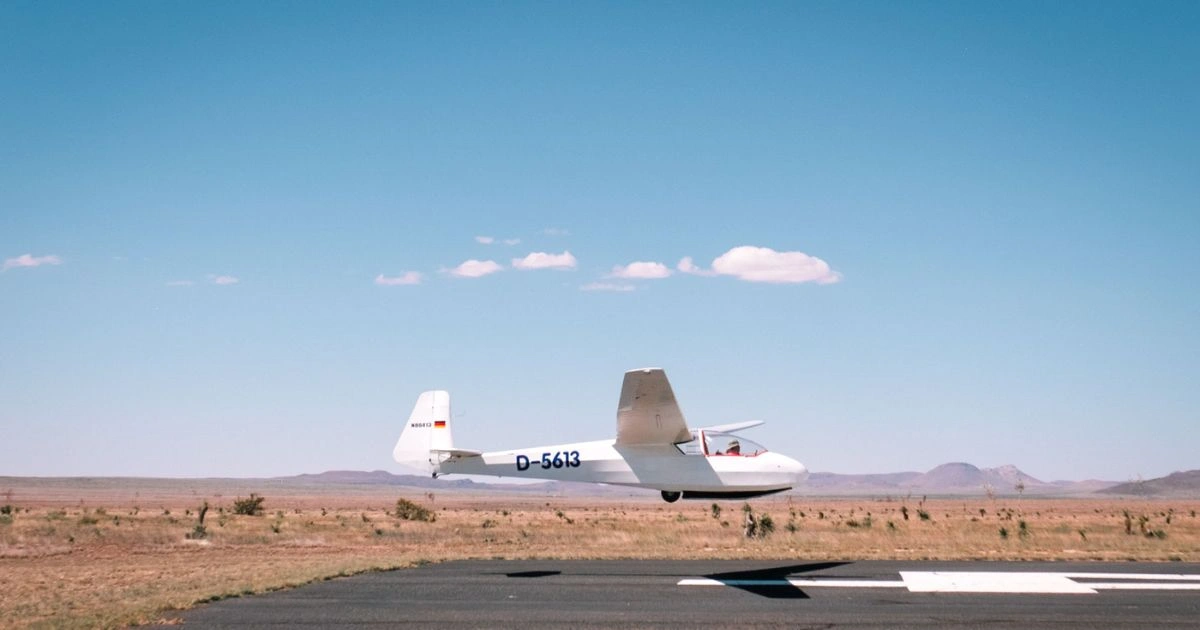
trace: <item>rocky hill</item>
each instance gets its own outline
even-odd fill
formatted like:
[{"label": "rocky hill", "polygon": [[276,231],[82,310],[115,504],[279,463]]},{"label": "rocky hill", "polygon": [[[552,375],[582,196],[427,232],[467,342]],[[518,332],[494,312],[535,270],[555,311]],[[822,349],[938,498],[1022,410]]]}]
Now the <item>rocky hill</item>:
[{"label": "rocky hill", "polygon": [[806,495],[879,495],[986,496],[989,492],[996,496],[1074,496],[1088,494],[1116,484],[1112,482],[1090,480],[1081,482],[1067,481],[1045,482],[1025,473],[1012,464],[991,468],[980,468],[969,463],[955,462],[938,466],[924,473],[911,472],[865,475],[827,473],[813,473],[805,486],[797,489],[798,493]]},{"label": "rocky hill", "polygon": [[[811,474],[808,482],[792,492],[808,496],[905,495],[946,496],[986,496],[989,492],[995,496],[1083,496],[1118,484],[1114,482],[1092,480],[1045,482],[1025,473],[1012,464],[991,468],[980,468],[969,463],[953,462],[938,466],[926,472],[903,472],[880,474],[844,474],[817,472]],[[521,494],[566,494],[596,496],[638,493],[637,489],[591,484],[555,482],[514,483],[497,480],[494,484],[488,477],[478,481],[453,476],[434,479],[420,475],[395,474],[382,470],[370,471],[329,471],[317,474],[305,474],[277,479],[283,481],[317,485],[381,486],[401,486],[426,489],[498,492]],[[1141,489],[1141,493],[1151,493],[1156,485]]]},{"label": "rocky hill", "polygon": [[1175,498],[1192,498],[1200,496],[1200,469],[1173,473],[1164,477],[1148,480],[1142,480],[1118,484],[1098,491],[1104,494]]}]

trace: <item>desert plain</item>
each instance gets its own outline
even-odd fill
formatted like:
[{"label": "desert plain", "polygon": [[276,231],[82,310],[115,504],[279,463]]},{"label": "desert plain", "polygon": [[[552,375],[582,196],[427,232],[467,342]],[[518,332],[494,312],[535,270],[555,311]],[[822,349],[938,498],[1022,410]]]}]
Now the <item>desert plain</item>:
[{"label": "desert plain", "polygon": [[[14,627],[108,627],[177,621],[176,612],[210,601],[272,591],[368,571],[391,570],[456,559],[777,559],[782,561],[898,559],[1200,562],[1200,500],[1128,498],[1056,498],[1009,496],[820,498],[783,494],[743,501],[683,501],[669,504],[649,492],[581,494],[420,488],[388,485],[308,484],[267,480],[60,479],[0,478],[0,619]],[[262,497],[259,515],[234,514],[234,504],[253,495]],[[769,533],[748,538],[744,529],[748,510],[761,525],[766,515]],[[397,514],[400,500],[429,512]]]}]

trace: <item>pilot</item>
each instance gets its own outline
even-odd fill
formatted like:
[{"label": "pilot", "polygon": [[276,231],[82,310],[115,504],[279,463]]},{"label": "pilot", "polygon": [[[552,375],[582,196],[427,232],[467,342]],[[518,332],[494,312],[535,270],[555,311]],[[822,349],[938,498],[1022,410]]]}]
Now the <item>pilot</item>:
[{"label": "pilot", "polygon": [[740,444],[738,440],[732,440],[728,445],[725,454],[728,455],[740,455]]}]

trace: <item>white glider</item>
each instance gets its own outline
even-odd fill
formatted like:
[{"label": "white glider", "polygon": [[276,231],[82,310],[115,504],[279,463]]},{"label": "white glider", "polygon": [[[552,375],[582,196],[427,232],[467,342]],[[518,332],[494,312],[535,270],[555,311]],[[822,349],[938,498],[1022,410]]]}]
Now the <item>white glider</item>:
[{"label": "white glider", "polygon": [[630,486],[660,490],[664,501],[673,502],[679,499],[725,499],[748,498],[787,490],[807,479],[808,470],[800,463],[732,433],[762,424],[760,420],[689,430],[664,371],[658,367],[626,371],[617,412],[617,439],[534,447],[506,451],[484,452],[454,448],[449,393],[441,390],[422,392],[392,454],[397,462],[433,474],[467,474],[533,478]]}]

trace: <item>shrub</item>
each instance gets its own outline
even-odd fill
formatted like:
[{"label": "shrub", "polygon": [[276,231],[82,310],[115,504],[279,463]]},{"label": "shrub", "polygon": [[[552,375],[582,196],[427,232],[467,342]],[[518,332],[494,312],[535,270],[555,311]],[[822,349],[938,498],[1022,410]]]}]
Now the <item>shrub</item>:
[{"label": "shrub", "polygon": [[748,503],[743,505],[743,510],[745,517],[744,536],[747,538],[764,538],[774,532],[775,526],[773,519],[769,514],[763,514],[756,517]]},{"label": "shrub", "polygon": [[1003,527],[1002,526],[999,530],[999,534],[1002,540],[1003,539],[1007,539],[1009,534],[1007,528]]},{"label": "shrub", "polygon": [[0,506],[0,515],[9,516],[14,513],[14,509],[12,505],[5,504],[7,505]]},{"label": "shrub", "polygon": [[768,514],[762,514],[758,519],[758,537],[764,538],[775,531],[775,525],[772,517]]},{"label": "shrub", "polygon": [[419,505],[407,499],[399,498],[396,504],[394,515],[401,520],[407,520],[428,522],[432,522],[436,520],[436,514],[430,510]]},{"label": "shrub", "polygon": [[187,534],[187,538],[197,540],[206,538],[207,534],[206,526],[204,524],[205,518],[210,506],[206,500],[198,510],[198,520],[191,533]]},{"label": "shrub", "polygon": [[498,524],[498,522],[492,519],[485,519],[482,524],[482,529],[488,529],[496,527]]},{"label": "shrub", "polygon": [[929,521],[930,517],[929,513],[922,509],[918,509],[918,515],[921,521]]},{"label": "shrub", "polygon": [[243,499],[239,498],[235,499],[232,510],[234,514],[239,515],[259,516],[263,514],[263,509],[262,504],[266,498],[251,492],[249,498]]},{"label": "shrub", "polygon": [[721,515],[722,509],[716,502],[711,504],[711,515],[713,519],[719,520]]}]

